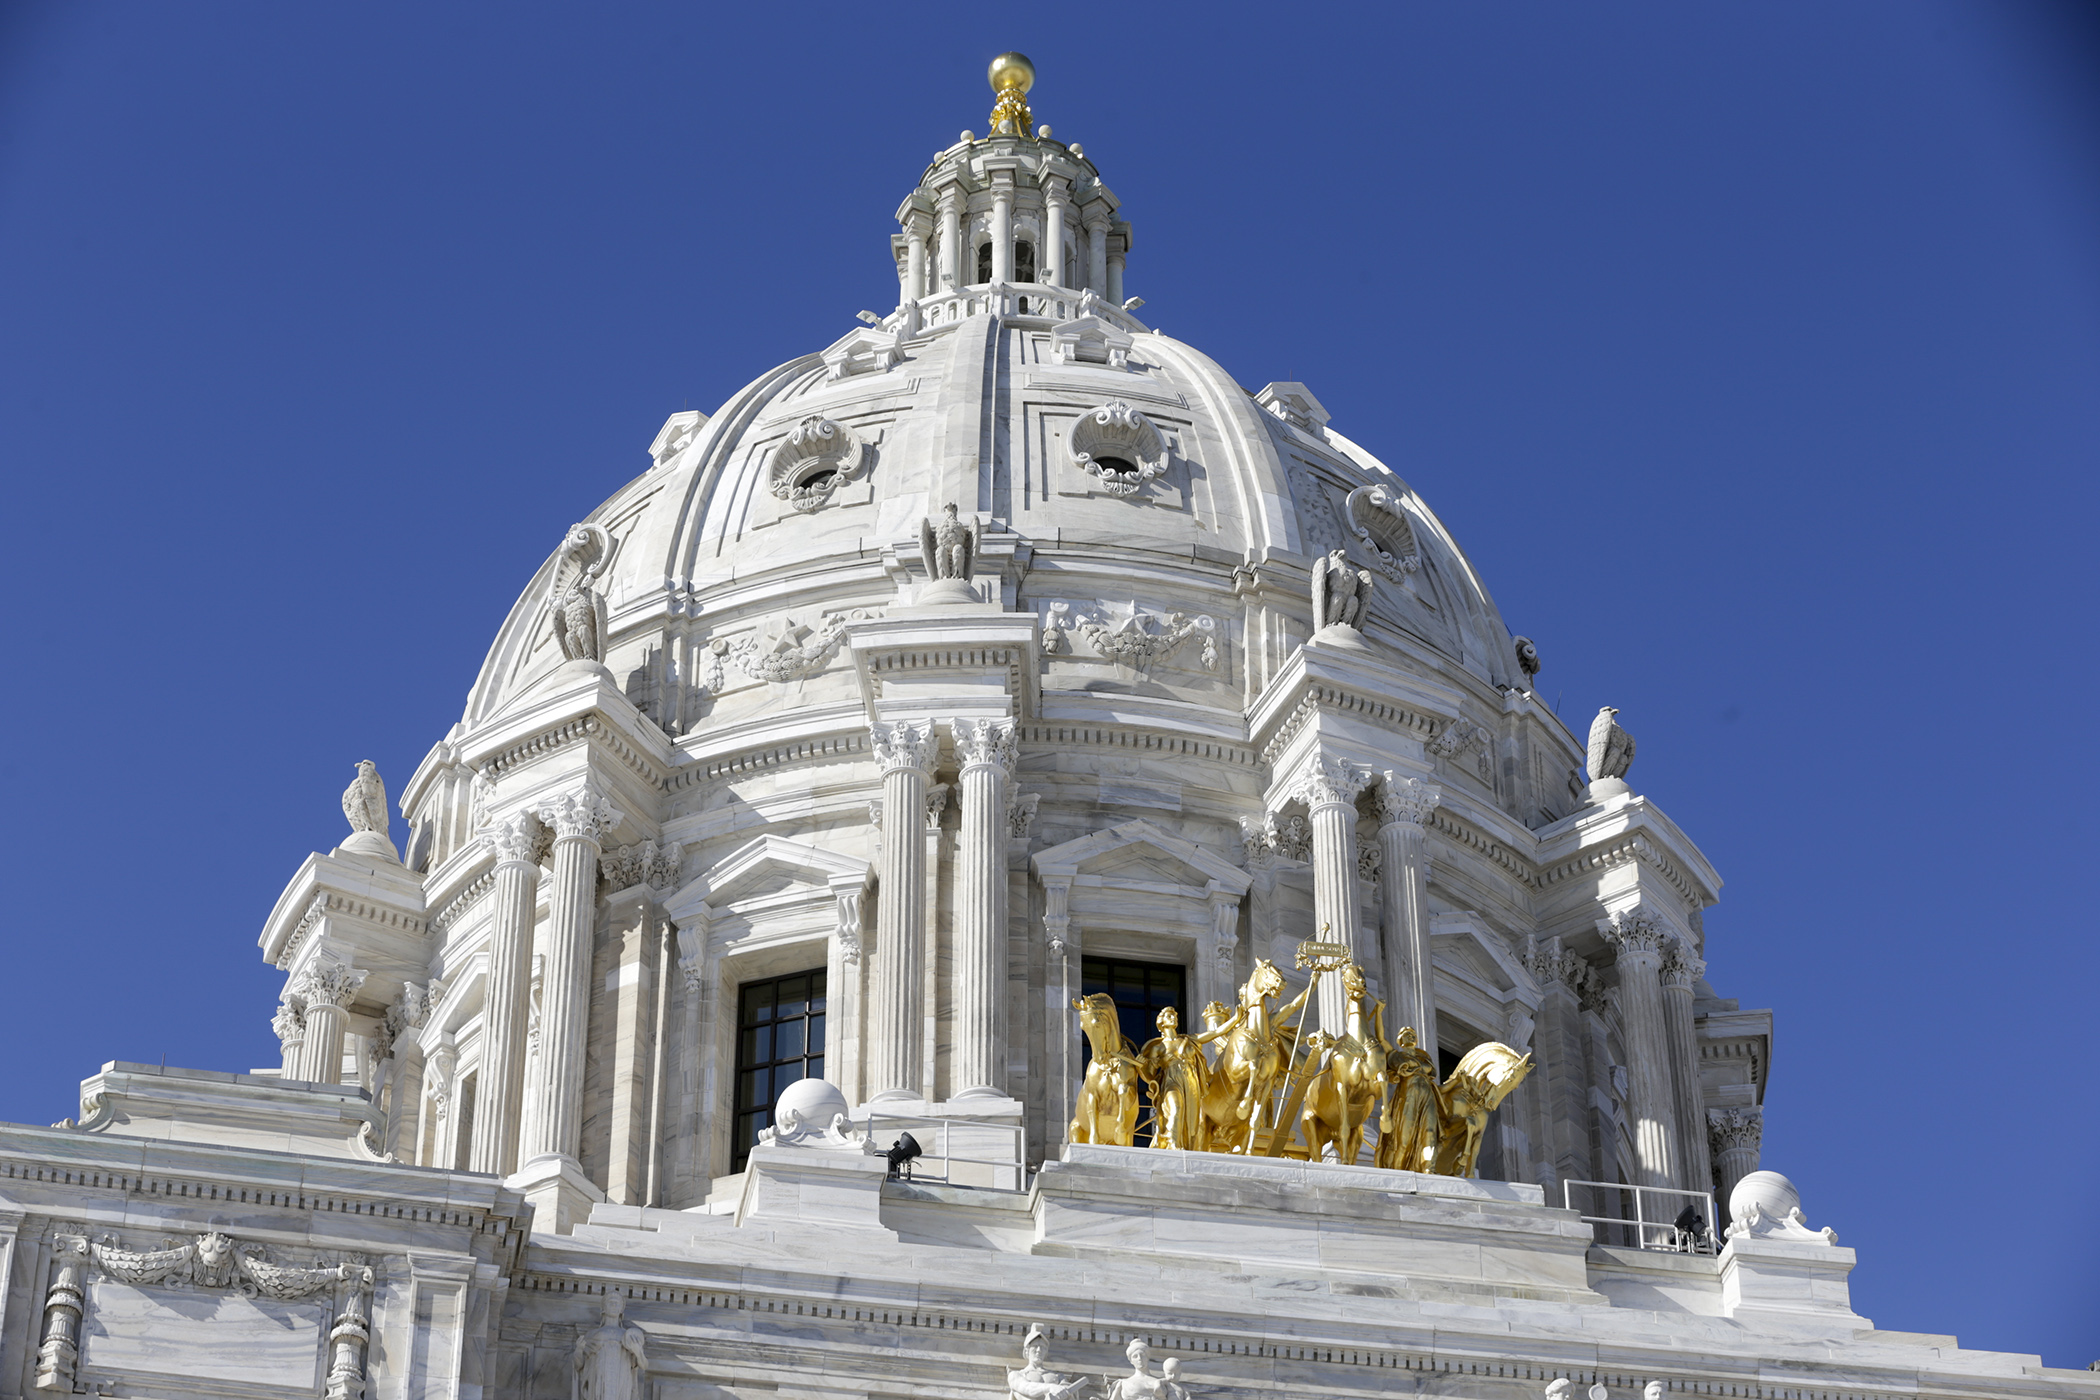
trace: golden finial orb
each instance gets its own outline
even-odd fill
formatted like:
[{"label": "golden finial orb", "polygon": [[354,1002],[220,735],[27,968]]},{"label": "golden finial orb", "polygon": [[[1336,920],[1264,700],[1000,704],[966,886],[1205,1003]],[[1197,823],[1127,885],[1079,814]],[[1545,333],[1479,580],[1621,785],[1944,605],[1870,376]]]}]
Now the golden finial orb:
[{"label": "golden finial orb", "polygon": [[1032,62],[1023,54],[1008,51],[992,60],[988,70],[988,80],[998,97],[991,116],[992,134],[1028,136],[1033,135],[1033,120],[1025,96],[1033,85],[1035,72]]},{"label": "golden finial orb", "polygon": [[1035,70],[1031,61],[1024,55],[1017,52],[1008,52],[995,57],[989,65],[988,80],[995,93],[1003,94],[1009,88],[1017,87],[1024,94],[1031,90],[1035,79]]}]

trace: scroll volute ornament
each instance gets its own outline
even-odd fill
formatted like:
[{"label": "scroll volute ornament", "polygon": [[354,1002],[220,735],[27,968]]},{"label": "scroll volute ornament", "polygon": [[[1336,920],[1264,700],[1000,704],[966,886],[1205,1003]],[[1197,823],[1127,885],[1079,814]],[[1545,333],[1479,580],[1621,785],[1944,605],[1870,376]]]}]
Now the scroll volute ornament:
[{"label": "scroll volute ornament", "polygon": [[609,564],[612,551],[610,536],[601,526],[586,522],[571,527],[558,555],[550,603],[553,630],[565,661],[604,662],[607,627],[605,602],[594,586]]},{"label": "scroll volute ornament", "polygon": [[768,491],[800,513],[812,513],[829,502],[839,487],[859,478],[868,468],[867,444],[848,427],[821,416],[812,415],[801,420],[770,456],[766,476]]},{"label": "scroll volute ornament", "polygon": [[1072,428],[1068,444],[1073,463],[1095,478],[1104,492],[1121,497],[1133,496],[1147,483],[1165,474],[1168,464],[1168,449],[1163,435],[1142,412],[1114,400],[1082,415]]}]

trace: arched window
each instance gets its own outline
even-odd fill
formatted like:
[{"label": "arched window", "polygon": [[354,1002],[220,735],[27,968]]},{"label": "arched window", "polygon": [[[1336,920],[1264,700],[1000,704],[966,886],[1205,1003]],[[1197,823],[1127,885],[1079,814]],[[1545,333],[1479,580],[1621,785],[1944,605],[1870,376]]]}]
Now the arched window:
[{"label": "arched window", "polygon": [[1014,280],[1022,282],[1033,282],[1037,280],[1035,246],[1031,241],[1018,240],[1015,245],[1014,268]]},{"label": "arched window", "polygon": [[989,283],[992,279],[992,246],[989,241],[979,245],[977,252],[977,274],[974,282],[980,284]]}]

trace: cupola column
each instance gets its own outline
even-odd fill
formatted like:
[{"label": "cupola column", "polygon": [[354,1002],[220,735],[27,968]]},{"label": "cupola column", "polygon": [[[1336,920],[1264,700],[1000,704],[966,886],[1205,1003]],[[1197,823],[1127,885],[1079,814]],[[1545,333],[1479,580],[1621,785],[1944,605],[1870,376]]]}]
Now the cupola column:
[{"label": "cupola column", "polygon": [[1010,185],[1002,183],[994,187],[990,230],[992,247],[991,280],[1000,284],[1011,282],[1013,277],[1013,246],[1012,227],[1013,191]]},{"label": "cupola column", "polygon": [[1628,1113],[1633,1121],[1637,1185],[1671,1188],[1680,1186],[1674,1128],[1675,1106],[1670,1051],[1659,972],[1665,935],[1655,920],[1637,909],[1613,915],[1599,930],[1617,950],[1618,998],[1629,1078]]},{"label": "cupola column", "polygon": [[1110,236],[1107,257],[1107,298],[1119,307],[1126,297],[1123,288],[1126,254],[1125,238],[1118,232]]},{"label": "cupola column", "polygon": [[1044,190],[1046,205],[1046,225],[1044,245],[1038,252],[1038,280],[1048,285],[1063,286],[1064,249],[1069,198],[1066,182],[1060,178],[1047,182]]},{"label": "cupola column", "polygon": [[541,997],[540,1049],[530,1139],[521,1148],[522,1163],[550,1155],[576,1160],[580,1148],[585,1047],[601,836],[621,823],[624,816],[588,785],[539,805],[536,815],[554,834],[548,929]]},{"label": "cupola column", "polygon": [[1388,770],[1381,775],[1376,794],[1381,820],[1381,939],[1386,995],[1399,1024],[1414,1027],[1419,1047],[1436,1063],[1437,1039],[1433,968],[1424,893],[1426,857],[1425,821],[1441,799],[1441,789],[1429,781]]},{"label": "cupola column", "polygon": [[1108,259],[1107,244],[1110,222],[1107,212],[1098,206],[1087,214],[1085,221],[1089,242],[1089,270],[1087,287],[1098,295],[1106,296],[1108,281]]},{"label": "cupola column", "polygon": [[907,300],[916,300],[928,295],[927,219],[915,211],[905,226],[906,256],[905,294]]},{"label": "cupola column", "polygon": [[537,818],[521,812],[493,826],[483,836],[496,858],[490,894],[491,928],[483,1013],[482,1054],[468,1162],[470,1171],[508,1175],[516,1169],[524,1090],[532,940],[539,879],[538,850],[543,834]]},{"label": "cupola column", "polygon": [[956,720],[952,733],[960,767],[961,823],[954,948],[956,1020],[951,1079],[955,1094],[1003,1093],[1003,1056],[997,1037],[999,988],[1005,961],[1007,874],[1004,860],[1007,790],[1015,758],[1015,733],[1011,719]]},{"label": "cupola column", "polygon": [[872,1097],[921,1096],[922,987],[922,951],[925,938],[925,847],[918,830],[939,741],[930,722],[875,722],[871,727],[872,746],[882,773],[884,823],[877,904],[874,1004],[868,1020],[867,1081]]},{"label": "cupola column", "polygon": [[1697,980],[1704,975],[1705,964],[1682,940],[1673,940],[1664,951],[1661,969],[1662,1001],[1673,1074],[1676,1136],[1679,1149],[1681,1182],[1686,1190],[1711,1190],[1710,1159],[1705,1138],[1703,1104],[1698,1072],[1698,1054],[1694,1018],[1694,993]]},{"label": "cupola column", "polygon": [[942,188],[938,193],[940,285],[936,290],[943,292],[952,291],[965,284],[961,272],[962,242],[960,216],[963,196],[959,187],[951,184]]},{"label": "cupola column", "polygon": [[[1357,867],[1354,834],[1357,816],[1355,800],[1373,778],[1371,769],[1340,758],[1315,757],[1309,770],[1292,789],[1292,796],[1307,803],[1311,828],[1316,937],[1322,941],[1345,945],[1360,966],[1374,961],[1370,951],[1363,946],[1357,889]],[[1339,1034],[1346,1030],[1346,995],[1338,975],[1321,978],[1318,1006],[1320,1028]]]}]

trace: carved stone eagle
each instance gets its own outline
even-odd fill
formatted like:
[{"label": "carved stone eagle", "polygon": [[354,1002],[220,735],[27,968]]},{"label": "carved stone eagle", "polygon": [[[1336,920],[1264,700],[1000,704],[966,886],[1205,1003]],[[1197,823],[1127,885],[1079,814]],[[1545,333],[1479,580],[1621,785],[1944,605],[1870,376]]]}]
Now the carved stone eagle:
[{"label": "carved stone eagle", "polygon": [[354,832],[376,832],[383,836],[389,833],[389,815],[385,788],[372,760],[362,760],[357,765],[357,775],[342,795],[342,809]]},{"label": "carved stone eagle", "polygon": [[1619,712],[1615,707],[1605,706],[1600,709],[1590,728],[1587,745],[1587,759],[1592,783],[1606,779],[1623,779],[1635,755],[1635,740],[1612,718]]},{"label": "carved stone eagle", "polygon": [[929,580],[972,580],[979,544],[978,524],[973,520],[966,525],[958,519],[958,507],[952,502],[944,507],[942,520],[922,519],[921,549]]},{"label": "carved stone eagle", "polygon": [[1369,570],[1356,570],[1349,565],[1345,551],[1338,549],[1314,561],[1311,573],[1311,590],[1316,627],[1343,626],[1361,630],[1367,618],[1374,582]]}]

